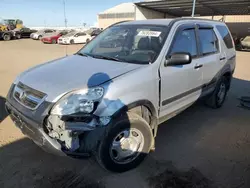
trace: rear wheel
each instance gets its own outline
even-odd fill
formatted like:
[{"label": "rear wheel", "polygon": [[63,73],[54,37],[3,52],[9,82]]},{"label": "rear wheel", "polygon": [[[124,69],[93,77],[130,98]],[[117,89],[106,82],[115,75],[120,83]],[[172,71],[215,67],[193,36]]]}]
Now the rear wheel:
[{"label": "rear wheel", "polygon": [[38,35],[38,40],[41,40],[42,38],[41,34],[39,37]]},{"label": "rear wheel", "polygon": [[90,39],[87,39],[86,42],[87,45],[90,41]]},{"label": "rear wheel", "polygon": [[12,37],[8,34],[4,34],[3,39],[5,41],[9,41],[11,38]]},{"label": "rear wheel", "polygon": [[131,113],[127,113],[116,120],[108,127],[106,132],[105,137],[103,137],[97,150],[96,155],[97,160],[101,166],[108,170],[116,172],[122,172],[127,171],[136,167],[142,162],[149,152],[151,148],[151,145],[153,141],[153,137],[151,129],[147,122],[143,118],[136,114]]},{"label": "rear wheel", "polygon": [[211,95],[206,101],[206,104],[211,107],[217,109],[215,108],[220,108],[224,104],[228,91],[230,83],[230,81],[226,78],[228,77],[223,76],[218,82],[214,91]]},{"label": "rear wheel", "polygon": [[16,34],[16,39],[21,39],[21,34]]}]

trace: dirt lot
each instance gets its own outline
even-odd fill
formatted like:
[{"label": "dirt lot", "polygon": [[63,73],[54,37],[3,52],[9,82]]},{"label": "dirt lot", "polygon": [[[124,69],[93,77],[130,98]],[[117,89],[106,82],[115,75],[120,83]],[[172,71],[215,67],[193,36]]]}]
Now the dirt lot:
[{"label": "dirt lot", "polygon": [[[238,52],[237,57],[237,66],[233,81],[231,90],[224,106],[218,110],[213,110],[206,107],[201,104],[197,104],[168,122],[160,126],[158,136],[156,142],[156,151],[150,154],[146,161],[139,168],[123,174],[113,174],[102,169],[92,160],[83,160],[57,157],[44,152],[18,130],[4,112],[3,108],[5,97],[10,86],[17,74],[34,65],[66,55],[66,46],[50,45],[45,45],[40,42],[28,39],[26,40],[12,41],[6,42],[0,41],[0,162],[0,187],[23,187],[27,188],[36,187],[56,188],[71,187],[77,188],[94,187],[121,187],[161,187],[243,187],[250,188],[250,112],[238,107],[239,102],[237,98],[243,95],[250,95],[250,52]],[[67,48],[68,53],[71,54],[81,47],[81,45],[74,45]]]}]

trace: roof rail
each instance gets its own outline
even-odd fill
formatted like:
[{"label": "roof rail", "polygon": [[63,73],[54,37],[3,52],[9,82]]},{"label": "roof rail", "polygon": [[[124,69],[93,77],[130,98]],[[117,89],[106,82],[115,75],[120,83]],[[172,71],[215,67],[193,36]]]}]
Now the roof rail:
[{"label": "roof rail", "polygon": [[123,20],[125,21],[121,21],[113,24],[107,27],[108,28],[113,26],[119,24],[131,21],[132,20]]}]

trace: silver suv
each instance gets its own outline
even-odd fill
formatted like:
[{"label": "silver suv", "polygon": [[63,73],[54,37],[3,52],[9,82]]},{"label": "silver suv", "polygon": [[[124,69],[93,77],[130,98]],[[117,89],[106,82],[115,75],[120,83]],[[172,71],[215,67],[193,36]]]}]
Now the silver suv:
[{"label": "silver suv", "polygon": [[7,97],[6,108],[16,125],[38,145],[48,152],[60,155],[83,157],[94,155],[102,166],[111,171],[121,172],[129,170],[140,164],[149,152],[155,148],[155,138],[157,134],[158,125],[181,112],[202,97],[211,108],[220,108],[224,103],[235,67],[236,54],[232,38],[225,23],[214,21],[184,18],[182,19],[171,19],[136,21],[120,23],[109,27],[74,55],[65,57],[43,64],[39,65],[24,72],[18,76],[11,87]]}]

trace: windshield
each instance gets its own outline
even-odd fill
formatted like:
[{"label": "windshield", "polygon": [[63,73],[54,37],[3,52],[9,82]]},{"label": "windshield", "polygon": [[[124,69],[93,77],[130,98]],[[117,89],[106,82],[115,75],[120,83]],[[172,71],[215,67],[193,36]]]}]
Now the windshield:
[{"label": "windshield", "polygon": [[130,63],[143,64],[148,64],[154,62],[158,56],[161,50],[166,38],[168,28],[165,26],[141,25],[123,25],[119,26],[114,26],[107,29],[100,34],[92,41],[77,53],[85,54],[89,56],[96,57],[102,57],[111,59],[115,59],[117,61],[121,61]]},{"label": "windshield", "polygon": [[68,37],[75,35],[77,32],[74,31],[67,34],[63,36]]}]

